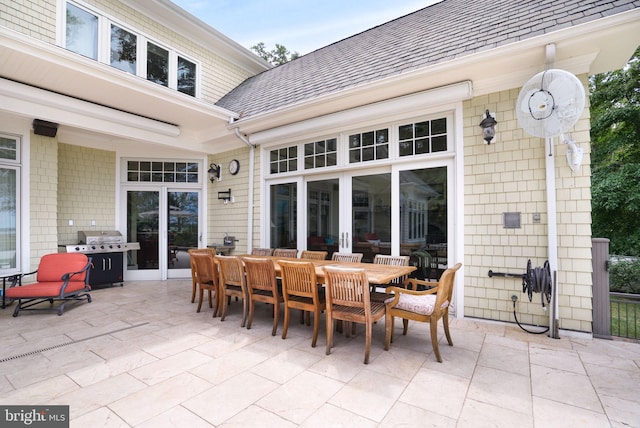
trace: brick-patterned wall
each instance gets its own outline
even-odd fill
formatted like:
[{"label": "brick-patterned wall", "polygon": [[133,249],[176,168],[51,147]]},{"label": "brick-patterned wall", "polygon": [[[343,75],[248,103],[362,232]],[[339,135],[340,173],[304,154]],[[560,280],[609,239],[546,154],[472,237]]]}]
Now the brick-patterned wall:
[{"label": "brick-patterned wall", "polygon": [[36,269],[42,256],[49,253],[57,252],[57,222],[56,209],[58,201],[58,185],[57,168],[58,164],[57,141],[53,138],[39,136],[32,133],[30,139],[30,213],[30,267],[32,271]]},{"label": "brick-patterned wall", "polygon": [[[71,244],[77,243],[77,232],[83,230],[113,230],[115,226],[116,157],[114,152],[94,149],[60,143],[58,147],[58,202],[57,213],[58,243]],[[73,220],[73,225],[69,226],[69,220]],[[92,219],[96,222],[95,226],[91,225]]]},{"label": "brick-patterned wall", "polygon": [[[548,325],[548,313],[542,310],[540,295],[534,295],[531,303],[522,291],[521,279],[488,277],[488,270],[516,273],[523,273],[530,258],[533,266],[541,266],[548,259],[547,238],[548,217],[547,213],[544,139],[529,136],[520,128],[514,108],[519,90],[514,89],[472,99],[464,103],[465,225],[465,312],[466,316],[514,322],[511,295],[518,296],[517,310],[518,318],[523,323]],[[575,173],[566,165],[566,145],[556,141],[554,149],[555,162],[558,240],[559,328],[592,332],[591,318],[591,220],[589,118],[586,110],[570,135],[585,152],[581,168]],[[478,124],[483,117],[485,109],[495,112],[498,123],[496,141],[489,145],[484,144]],[[502,225],[503,212],[521,212],[521,229],[505,229]],[[539,224],[533,222],[533,213],[541,213],[541,220]]]},{"label": "brick-patterned wall", "polygon": [[2,26],[50,43],[55,43],[56,37],[56,0],[12,0],[0,2],[0,26]]}]

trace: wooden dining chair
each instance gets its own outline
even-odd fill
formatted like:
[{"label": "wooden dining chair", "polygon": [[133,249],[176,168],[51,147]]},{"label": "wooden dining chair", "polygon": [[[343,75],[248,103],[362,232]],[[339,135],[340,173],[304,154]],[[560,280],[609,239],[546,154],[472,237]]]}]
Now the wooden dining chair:
[{"label": "wooden dining chair", "polygon": [[[213,317],[217,315],[219,308],[219,303],[218,270],[214,255],[208,252],[192,252],[190,255],[190,261],[192,268],[192,274],[195,280],[199,294],[197,313],[201,311],[205,289],[208,293],[209,308],[214,308]],[[212,299],[212,294],[216,298]],[[212,304],[215,300],[215,306]]]},{"label": "wooden dining chair", "polygon": [[367,275],[363,269],[347,268],[336,266],[325,266],[326,298],[326,327],[327,343],[326,354],[329,355],[333,342],[334,321],[338,320],[365,324],[366,334],[364,364],[368,364],[371,346],[373,323],[385,316],[385,304],[381,302],[371,302]]},{"label": "wooden dining chair", "polygon": [[235,297],[243,300],[243,313],[241,327],[245,327],[248,310],[248,304],[246,288],[244,267],[241,259],[235,256],[227,256],[217,255],[216,258],[219,264],[219,294],[221,321],[224,321],[227,313],[228,305],[231,301],[231,297]]},{"label": "wooden dining chair", "polygon": [[284,301],[282,295],[278,290],[275,267],[272,260],[268,259],[251,257],[243,257],[242,260],[244,264],[246,275],[246,286],[248,297],[247,301],[249,306],[248,311],[247,329],[251,328],[254,315],[255,306],[255,302],[261,302],[273,305],[273,321],[272,336],[275,336],[279,320],[280,304]]},{"label": "wooden dining chair", "polygon": [[[372,285],[371,288],[372,295],[371,296],[374,301],[379,301],[383,302],[389,297],[385,292],[377,292],[377,288],[386,288],[390,286],[404,287],[407,276],[403,276],[395,279],[391,282],[387,284],[376,285]],[[396,256],[377,254],[373,260],[373,264],[379,264],[401,266],[408,266],[410,261],[410,256]]]},{"label": "wooden dining chair", "polygon": [[298,250],[296,249],[282,248],[276,248],[273,252],[273,256],[285,257],[292,258],[296,258],[297,256]]},{"label": "wooden dining chair", "polygon": [[273,255],[274,249],[270,248],[253,248],[251,252],[251,255],[260,256],[269,256]]},{"label": "wooden dining chair", "polygon": [[[387,287],[387,293],[395,293],[386,301],[385,338],[385,350],[388,350],[393,339],[394,321],[395,317],[403,317],[403,335],[407,334],[409,320],[430,323],[431,342],[437,361],[443,362],[438,348],[437,325],[438,320],[442,319],[445,334],[449,345],[453,346],[449,328],[448,311],[451,301],[456,272],[461,268],[462,264],[458,263],[451,268],[446,269],[437,283],[411,278],[407,280],[408,288],[392,287]],[[427,290],[418,290],[419,286],[433,287]]]},{"label": "wooden dining chair", "polygon": [[317,251],[303,250],[300,255],[301,260],[302,259],[324,260],[325,260],[329,252],[325,251]]},{"label": "wooden dining chair", "polygon": [[282,339],[285,339],[288,331],[291,309],[297,309],[314,313],[312,348],[316,346],[319,329],[320,315],[326,308],[326,301],[324,289],[319,287],[314,264],[312,262],[298,261],[290,261],[278,260],[281,269],[282,287],[282,291],[284,302],[284,324],[283,328]]},{"label": "wooden dining chair", "polygon": [[194,303],[197,292],[197,282],[195,276],[193,261],[191,258],[191,254],[209,254],[215,257],[216,255],[216,250],[213,248],[193,248],[188,250],[188,253],[190,257],[190,264],[192,279],[192,296],[191,303]]},{"label": "wooden dining chair", "polygon": [[362,261],[363,255],[363,253],[346,253],[334,252],[332,255],[331,260],[333,261],[350,262],[354,262],[358,263]]}]

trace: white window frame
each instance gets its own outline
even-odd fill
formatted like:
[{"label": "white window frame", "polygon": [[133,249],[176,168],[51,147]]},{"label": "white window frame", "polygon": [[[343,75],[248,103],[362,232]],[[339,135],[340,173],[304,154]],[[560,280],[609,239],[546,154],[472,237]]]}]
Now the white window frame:
[{"label": "white window frame", "polygon": [[[177,92],[178,56],[196,65],[194,98],[200,99],[202,88],[202,62],[180,51],[165,44],[137,29],[80,0],[58,0],[58,11],[57,38],[56,42],[58,46],[66,49],[66,4],[70,3],[79,8],[98,17],[98,62],[110,65],[110,33],[112,24],[117,26],[137,36],[136,62],[136,76],[141,77],[146,80],[147,41],[169,51],[169,88]],[[165,85],[156,84],[161,88]],[[182,93],[187,96],[192,95]]]},{"label": "white window frame", "polygon": [[0,274],[7,275],[22,272],[22,223],[21,221],[22,217],[21,207],[23,202],[23,196],[21,191],[22,169],[22,138],[18,135],[6,133],[0,133],[0,137],[11,139],[16,141],[16,159],[12,159],[0,158],[0,168],[5,169],[10,169],[15,171],[16,179],[16,210],[15,214],[16,218],[15,231],[15,266],[12,268],[4,268],[0,265]]}]

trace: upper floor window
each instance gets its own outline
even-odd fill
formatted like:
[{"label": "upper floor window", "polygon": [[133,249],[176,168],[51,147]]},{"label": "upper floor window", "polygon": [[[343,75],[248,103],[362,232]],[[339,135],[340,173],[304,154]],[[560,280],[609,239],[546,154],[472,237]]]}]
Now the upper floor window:
[{"label": "upper floor window", "polygon": [[66,10],[66,48],[72,51],[96,60],[98,59],[98,17],[68,2]]},{"label": "upper floor window", "polygon": [[135,75],[137,70],[137,39],[136,35],[113,24],[111,26],[110,51],[110,65],[121,70],[128,72]]},{"label": "upper floor window", "polygon": [[175,50],[163,46],[131,28],[126,28],[108,17],[68,1],[66,5],[66,14],[64,38],[64,46],[71,51],[110,65],[126,72],[136,75],[163,86],[171,88],[194,97],[198,96],[198,62],[187,58]]}]

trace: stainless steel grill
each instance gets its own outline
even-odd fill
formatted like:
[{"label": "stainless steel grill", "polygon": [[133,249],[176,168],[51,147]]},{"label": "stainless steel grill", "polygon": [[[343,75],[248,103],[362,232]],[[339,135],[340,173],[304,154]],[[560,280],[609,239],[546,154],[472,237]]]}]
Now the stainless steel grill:
[{"label": "stainless steel grill", "polygon": [[66,252],[73,253],[95,254],[100,253],[105,253],[126,252],[132,250],[139,250],[141,245],[137,242],[125,242],[124,238],[120,232],[116,230],[109,230],[105,231],[78,231],[78,244],[65,245]]}]

